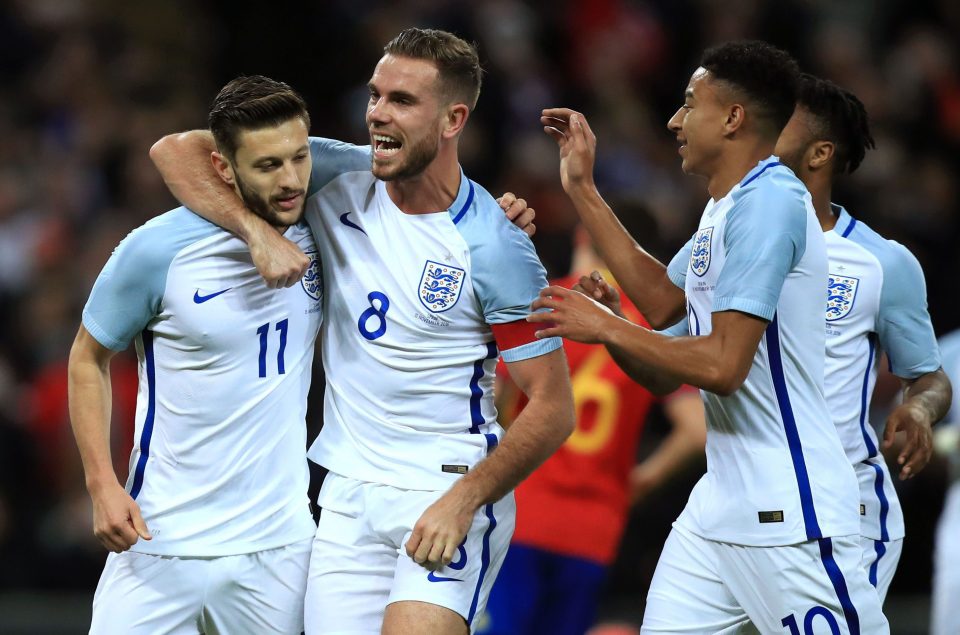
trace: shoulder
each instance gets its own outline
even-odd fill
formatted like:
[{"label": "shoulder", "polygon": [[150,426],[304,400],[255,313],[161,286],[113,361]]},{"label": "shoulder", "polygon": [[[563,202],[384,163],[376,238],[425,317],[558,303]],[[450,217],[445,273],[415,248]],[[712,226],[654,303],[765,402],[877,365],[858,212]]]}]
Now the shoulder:
[{"label": "shoulder", "polygon": [[883,271],[885,280],[897,281],[909,284],[923,283],[923,273],[918,260],[905,246],[893,240],[886,239],[863,222],[857,221],[845,238],[858,245],[877,259]]},{"label": "shoulder", "polygon": [[313,165],[310,185],[312,190],[320,189],[332,180],[345,173],[365,171],[369,172],[370,168],[371,154],[370,146],[360,146],[332,139],[316,137],[309,137],[309,143]]},{"label": "shoulder", "polygon": [[809,196],[805,186],[789,169],[781,165],[774,165],[754,177],[749,179],[732,194],[733,206],[729,214],[731,218],[750,223],[769,230],[783,231],[787,229],[798,231],[806,229],[809,213],[806,202]]},{"label": "shoulder", "polygon": [[115,257],[131,263],[136,262],[139,266],[150,269],[168,266],[178,253],[192,244],[210,237],[227,233],[225,230],[207,221],[184,206],[160,215],[130,232],[120,243],[114,253]]}]

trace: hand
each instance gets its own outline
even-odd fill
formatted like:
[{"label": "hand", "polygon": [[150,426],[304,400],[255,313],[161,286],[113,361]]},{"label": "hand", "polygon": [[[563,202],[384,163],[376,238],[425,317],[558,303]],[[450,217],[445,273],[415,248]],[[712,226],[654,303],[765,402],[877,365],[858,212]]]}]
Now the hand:
[{"label": "hand", "polygon": [[283,236],[271,226],[262,223],[249,233],[248,242],[254,264],[269,288],[276,289],[289,287],[295,284],[304,276],[311,260],[302,252],[298,246]]},{"label": "hand", "polygon": [[475,510],[463,502],[453,488],[425,510],[414,526],[412,534],[405,545],[407,555],[428,570],[435,571],[452,562],[472,523]]},{"label": "hand", "polygon": [[933,445],[932,425],[926,412],[922,407],[907,402],[902,404],[893,410],[887,420],[883,441],[883,448],[887,449],[892,446],[897,432],[903,430],[906,434],[906,441],[898,456],[897,462],[902,468],[900,472],[900,480],[906,480],[914,476],[925,467],[931,456]]},{"label": "hand", "polygon": [[539,298],[535,300],[531,306],[531,310],[546,308],[552,311],[532,313],[526,317],[527,322],[546,323],[547,328],[538,331],[534,334],[539,338],[558,336],[584,343],[601,343],[601,337],[606,332],[609,319],[616,319],[615,315],[607,308],[579,292],[557,286],[551,286],[541,290]]},{"label": "hand", "polygon": [[536,231],[536,227],[533,221],[535,217],[535,211],[532,207],[528,207],[526,201],[521,198],[517,198],[512,192],[505,192],[497,201],[500,206],[505,212],[508,219],[519,228],[525,232],[528,236],[532,237]]},{"label": "hand", "polygon": [[558,144],[560,152],[560,164],[561,180],[564,190],[569,194],[573,188],[584,186],[592,187],[596,148],[596,138],[586,119],[582,114],[567,108],[543,109],[541,119],[545,132],[551,136]]},{"label": "hand", "polygon": [[141,515],[139,506],[118,483],[114,482],[96,493],[91,492],[94,515],[94,533],[99,542],[108,550],[118,553],[127,550],[141,538],[151,541],[152,537]]},{"label": "hand", "polygon": [[599,271],[594,271],[588,276],[582,276],[577,284],[573,285],[573,290],[581,293],[597,301],[607,308],[619,317],[625,318],[622,309],[619,292],[605,280]]}]

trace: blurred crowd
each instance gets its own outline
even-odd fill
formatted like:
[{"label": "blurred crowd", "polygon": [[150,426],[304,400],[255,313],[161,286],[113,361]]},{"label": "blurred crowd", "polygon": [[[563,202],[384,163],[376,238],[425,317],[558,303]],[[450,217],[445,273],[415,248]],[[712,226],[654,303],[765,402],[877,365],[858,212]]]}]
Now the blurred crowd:
[{"label": "blurred crowd", "polygon": [[[403,28],[411,25],[441,27],[477,42],[487,72],[481,98],[460,148],[465,171],[492,192],[516,191],[537,209],[537,247],[552,276],[566,274],[575,215],[560,187],[556,146],[539,127],[539,112],[544,106],[567,105],[585,112],[599,138],[597,180],[602,192],[650,250],[666,260],[692,234],[707,196],[703,182],[681,174],[675,140],[664,125],[682,101],[683,90],[704,46],[729,39],[764,38],[792,52],[806,69],[851,89],[867,104],[877,145],[857,174],[840,182],[835,199],[880,232],[907,245],[920,260],[927,278],[930,309],[938,335],[960,326],[960,304],[953,299],[960,271],[960,178],[960,4],[947,0],[779,0],[581,0],[468,2],[459,0],[272,2],[248,11],[224,0],[169,0],[147,3],[118,0],[12,0],[0,5],[0,486],[0,589],[29,588],[93,589],[105,555],[92,537],[89,504],[67,414],[66,360],[88,291],[115,244],[132,228],[176,205],[149,161],[148,147],[164,133],[203,126],[208,104],[222,84],[237,74],[261,73],[288,82],[304,94],[312,112],[314,134],[364,143],[365,84],[384,44]],[[137,375],[132,349],[114,362],[114,456],[122,480],[130,447]],[[903,494],[908,533],[933,523],[939,502],[933,476]],[[929,547],[918,543],[906,552],[893,591],[922,591],[929,587]],[[655,562],[662,540],[628,532],[620,569],[634,571],[636,562]],[[686,498],[686,491],[651,500],[665,526]],[[621,572],[611,584],[643,584]]]}]

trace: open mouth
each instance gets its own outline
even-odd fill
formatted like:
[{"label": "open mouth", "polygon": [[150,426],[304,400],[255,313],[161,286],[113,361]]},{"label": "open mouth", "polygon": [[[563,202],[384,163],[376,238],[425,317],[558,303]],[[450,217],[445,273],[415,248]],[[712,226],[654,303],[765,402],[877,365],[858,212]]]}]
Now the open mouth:
[{"label": "open mouth", "polygon": [[288,211],[296,208],[302,197],[302,192],[298,192],[287,196],[275,198],[275,200],[278,206],[283,210]]},{"label": "open mouth", "polygon": [[388,157],[397,153],[402,147],[402,143],[398,140],[389,136],[381,134],[373,134],[374,150],[380,156]]}]

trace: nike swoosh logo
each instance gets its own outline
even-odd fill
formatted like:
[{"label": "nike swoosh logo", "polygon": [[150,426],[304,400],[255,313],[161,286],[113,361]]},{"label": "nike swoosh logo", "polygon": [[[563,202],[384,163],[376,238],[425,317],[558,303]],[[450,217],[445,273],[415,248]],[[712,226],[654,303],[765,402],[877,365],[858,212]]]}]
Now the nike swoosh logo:
[{"label": "nike swoosh logo", "polygon": [[455,578],[445,577],[436,576],[435,572],[430,572],[426,578],[431,582],[446,582],[451,581],[462,582],[463,580]]},{"label": "nike swoosh logo", "polygon": [[342,214],[339,218],[341,223],[347,226],[355,229],[366,235],[366,232],[359,226],[353,222],[348,219],[349,215],[353,212],[347,212]]},{"label": "nike swoosh logo", "polygon": [[196,304],[200,304],[212,299],[232,289],[233,288],[229,288],[207,295],[201,296],[198,289],[195,293],[193,299]]}]

